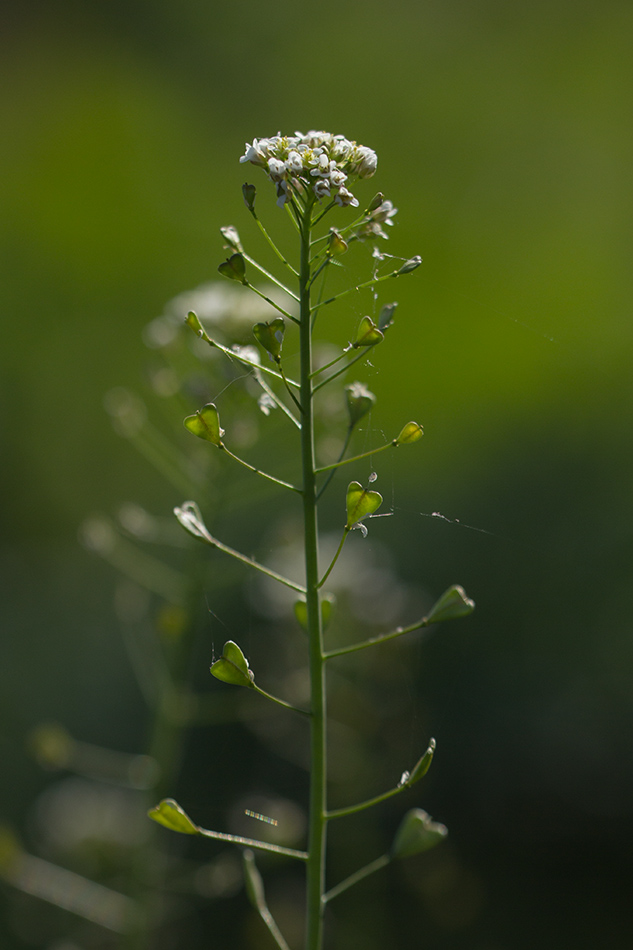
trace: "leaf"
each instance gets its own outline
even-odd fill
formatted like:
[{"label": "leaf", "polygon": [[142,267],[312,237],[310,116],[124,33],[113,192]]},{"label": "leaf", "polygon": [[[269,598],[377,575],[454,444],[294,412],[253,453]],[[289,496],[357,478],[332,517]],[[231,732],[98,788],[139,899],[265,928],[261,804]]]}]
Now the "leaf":
[{"label": "leaf", "polygon": [[269,322],[263,323],[257,323],[253,328],[253,334],[257,340],[270,355],[275,362],[279,363],[285,330],[285,324],[282,317],[278,317]]},{"label": "leaf", "polygon": [[404,817],[395,836],[391,852],[393,858],[403,858],[427,851],[439,844],[448,835],[448,829],[443,825],[433,821],[424,810],[416,808],[409,811]]},{"label": "leaf", "polygon": [[350,530],[364,518],[374,513],[380,506],[383,500],[382,496],[377,491],[364,489],[359,482],[354,481],[349,484],[347,491],[346,503],[347,509],[347,520],[346,529]]},{"label": "leaf", "polygon": [[357,332],[356,339],[353,344],[354,348],[362,346],[373,346],[379,343],[384,339],[384,335],[380,329],[376,326],[369,316],[364,316],[361,320]]},{"label": "leaf", "polygon": [[219,423],[219,415],[216,406],[212,403],[206,405],[194,414],[185,418],[184,423],[185,427],[193,434],[200,438],[210,442],[219,447],[223,445],[221,437],[225,434]]},{"label": "leaf", "polygon": [[210,671],[214,677],[229,684],[253,688],[254,680],[254,675],[240,647],[234,641],[227,641],[224,646],[222,656],[211,666]]},{"label": "leaf", "polygon": [[413,444],[423,437],[423,429],[421,425],[416,422],[411,421],[404,426],[394,441],[394,445],[398,446],[400,445]]},{"label": "leaf", "polygon": [[434,623],[461,618],[472,613],[475,607],[475,602],[467,596],[463,588],[459,585],[453,585],[445,591],[432,608],[426,619],[428,623]]},{"label": "leaf", "polygon": [[411,772],[406,784],[410,786],[420,780],[428,771],[432,762],[436,746],[435,739],[432,738],[425,753],[416,764]]},{"label": "leaf", "polygon": [[157,805],[152,808],[148,811],[148,816],[155,821],[173,831],[186,834],[199,834],[199,829],[191,820],[178,803],[172,799],[164,799]]}]

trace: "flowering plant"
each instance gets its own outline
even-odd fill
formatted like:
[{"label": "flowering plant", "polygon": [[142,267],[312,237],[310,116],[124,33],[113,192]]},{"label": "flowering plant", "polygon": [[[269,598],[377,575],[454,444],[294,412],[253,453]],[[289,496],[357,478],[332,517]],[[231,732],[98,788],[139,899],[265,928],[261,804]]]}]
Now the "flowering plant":
[{"label": "flowering plant", "polygon": [[[289,946],[268,909],[262,879],[255,864],[254,851],[271,852],[306,865],[306,909],[305,950],[322,950],[323,922],[327,905],[359,881],[393,861],[430,849],[443,840],[447,829],[416,806],[404,816],[389,851],[337,884],[326,882],[327,826],[408,791],[428,772],[436,748],[433,738],[419,759],[390,789],[360,802],[333,809],[328,802],[327,710],[327,672],[333,658],[367,649],[434,624],[468,615],[475,606],[459,585],[450,586],[428,612],[411,623],[354,643],[338,642],[327,583],[352,531],[367,533],[366,523],[382,507],[382,495],[369,484],[351,479],[344,494],[340,540],[325,569],[320,564],[323,548],[318,521],[320,501],[340,469],[384,451],[419,442],[424,430],[417,421],[406,422],[395,436],[357,455],[348,454],[355,429],[373,410],[377,397],[360,381],[349,383],[341,396],[347,408],[348,431],[334,461],[319,462],[315,447],[315,424],[322,409],[322,393],[383,342],[393,323],[395,303],[386,304],[376,315],[363,315],[347,343],[331,359],[318,363],[313,352],[313,330],[324,309],[363,289],[413,272],[421,262],[419,255],[402,261],[380,252],[376,241],[387,237],[381,225],[392,225],[396,209],[379,192],[353,220],[326,231],[319,227],[330,210],[360,207],[348,184],[373,176],[378,165],[375,152],[340,135],[314,131],[254,140],[239,161],[262,168],[276,189],[278,206],[287,211],[298,235],[298,255],[294,265],[280,250],[256,213],[256,187],[248,182],[242,187],[245,205],[275,254],[287,280],[271,274],[245,251],[235,227],[221,229],[230,255],[217,268],[223,276],[248,288],[275,308],[275,318],[254,324],[252,334],[259,348],[227,345],[210,332],[193,309],[185,321],[203,343],[242,365],[261,388],[260,409],[279,408],[295,436],[302,477],[295,483],[265,471],[236,454],[230,426],[223,430],[217,405],[209,402],[183,420],[188,432],[289,496],[289,504],[298,503],[303,527],[301,580],[296,580],[225,544],[210,532],[195,500],[185,501],[174,510],[180,525],[194,538],[294,594],[297,634],[307,633],[306,655],[309,672],[309,694],[305,703],[296,703],[262,688],[241,646],[229,639],[210,669],[213,676],[224,683],[250,690],[308,723],[310,755],[308,840],[305,850],[199,827],[173,799],[164,799],[149,812],[152,819],[176,832],[229,842],[243,848],[247,893],[280,950]],[[365,281],[326,297],[323,291],[328,272],[354,241],[374,241],[372,275]],[[251,267],[283,293],[280,303],[249,279]],[[298,349],[298,365],[292,366],[286,333]],[[386,261],[391,269],[379,274],[378,267]],[[335,635],[325,632],[331,620]],[[267,820],[250,809],[250,816]]]}]

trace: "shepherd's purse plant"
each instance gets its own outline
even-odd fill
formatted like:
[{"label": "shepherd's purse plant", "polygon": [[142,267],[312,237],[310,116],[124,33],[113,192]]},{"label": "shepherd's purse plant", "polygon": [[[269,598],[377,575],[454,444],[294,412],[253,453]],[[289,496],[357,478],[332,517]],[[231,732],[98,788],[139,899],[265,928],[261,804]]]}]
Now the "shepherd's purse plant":
[{"label": "shepherd's purse plant", "polygon": [[[417,806],[405,813],[390,850],[344,880],[329,881],[326,874],[328,825],[407,793],[428,771],[436,748],[434,739],[392,788],[363,801],[332,809],[328,802],[327,707],[328,666],[335,657],[372,648],[430,625],[468,615],[475,605],[458,584],[445,591],[423,618],[358,642],[333,645],[325,635],[333,611],[326,585],[352,530],[367,534],[367,523],[384,503],[379,491],[353,478],[343,492],[334,479],[340,469],[383,452],[415,445],[424,433],[418,421],[406,421],[393,437],[356,455],[348,455],[354,431],[373,410],[377,397],[362,383],[352,380],[343,389],[349,423],[337,459],[320,465],[315,452],[315,434],[324,392],[348,373],[391,335],[396,304],[390,303],[372,315],[362,315],[350,340],[323,363],[313,353],[314,326],[359,292],[412,273],[422,262],[418,255],[403,261],[378,250],[397,209],[379,192],[359,214],[359,201],[347,187],[376,173],[376,152],[339,135],[315,131],[252,141],[239,161],[261,168],[275,189],[279,208],[293,232],[297,248],[296,257],[283,253],[256,211],[256,185],[243,185],[244,203],[278,261],[278,277],[246,253],[235,227],[222,228],[229,256],[218,268],[221,275],[263,296],[250,275],[262,275],[285,294],[285,306],[266,297],[278,315],[252,327],[258,347],[229,347],[210,336],[195,312],[189,312],[186,323],[200,339],[252,373],[261,390],[260,406],[265,412],[276,407],[283,415],[300,461],[300,478],[291,481],[263,470],[233,452],[230,430],[225,435],[217,406],[209,402],[184,420],[187,430],[224,456],[226,466],[242,465],[287,496],[288,505],[301,513],[303,529],[303,580],[298,583],[211,535],[195,500],[184,501],[174,512],[183,528],[201,542],[291,590],[295,594],[296,636],[305,638],[309,674],[309,702],[299,706],[260,687],[241,646],[229,639],[210,669],[215,679],[252,691],[284,708],[286,715],[305,718],[310,734],[309,818],[305,851],[200,827],[173,799],[165,799],[150,811],[150,817],[174,831],[233,843],[243,849],[245,878],[250,899],[280,950],[290,948],[269,910],[253,852],[271,851],[306,865],[306,922],[304,950],[322,950],[324,913],[329,902],[388,863],[430,849],[443,840],[447,829]],[[340,268],[340,257],[359,244],[372,247],[372,270],[367,280],[326,293],[329,275]],[[326,491],[340,493],[340,543],[329,564],[320,560],[319,505]],[[336,213],[336,227],[327,227]]]}]

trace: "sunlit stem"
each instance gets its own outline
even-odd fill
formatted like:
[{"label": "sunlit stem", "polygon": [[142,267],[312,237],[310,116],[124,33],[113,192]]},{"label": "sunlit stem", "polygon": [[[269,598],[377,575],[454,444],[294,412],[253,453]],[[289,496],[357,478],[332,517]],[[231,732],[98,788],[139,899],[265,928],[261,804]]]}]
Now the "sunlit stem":
[{"label": "sunlit stem", "polygon": [[[203,329],[197,333],[197,336],[212,347],[216,348],[233,360],[236,360],[244,365],[249,366],[266,374],[283,381],[284,377],[276,371],[244,356],[223,345],[212,338]],[[301,384],[286,377],[287,383],[295,389],[299,389]]]},{"label": "sunlit stem", "polygon": [[367,800],[357,804],[343,808],[327,812],[326,819],[330,820],[355,814],[389,799],[401,793],[410,786],[404,783],[394,787],[386,792]]},{"label": "sunlit stem", "polygon": [[203,534],[195,535],[210,545],[253,568],[291,589],[303,594],[306,594],[306,588],[303,586],[294,582],[230,547],[221,542],[207,532]]},{"label": "sunlit stem", "polygon": [[313,309],[314,310],[336,301],[349,294],[354,293],[383,281],[394,277],[398,274],[398,270],[394,270],[393,272],[379,277],[375,277],[369,280],[342,291],[320,303],[316,305]]},{"label": "sunlit stem", "polygon": [[[338,462],[342,461],[349,446],[354,428],[354,426],[350,424],[345,441],[339,454]],[[336,468],[333,468],[319,490],[316,498],[319,499],[326,490],[336,473]]]},{"label": "sunlit stem", "polygon": [[314,388],[315,393],[321,388],[343,374],[353,365],[367,356],[366,350],[371,348],[364,347],[357,356],[352,359],[343,367],[317,384]]},{"label": "sunlit stem", "polygon": [[[268,384],[266,382],[258,371],[254,371],[254,375],[257,381],[266,394],[268,395],[275,404],[296,426],[299,430],[301,427],[301,422],[295,417],[291,411]],[[287,386],[289,385],[285,379]]]},{"label": "sunlit stem", "polygon": [[329,465],[318,468],[316,471],[319,474],[326,471],[334,470],[342,466],[374,455],[388,448],[396,446],[397,444],[395,440],[387,443],[374,449],[372,449],[359,455],[338,461]]},{"label": "sunlit stem", "polygon": [[301,494],[302,489],[289,483],[279,479],[257,468],[234,454],[222,443],[218,447],[228,455],[250,471],[276,484]]},{"label": "sunlit stem", "polygon": [[283,855],[305,861],[308,859],[308,854],[304,852],[241,836],[218,832],[198,827],[196,832],[203,836],[242,846]]},{"label": "sunlit stem", "polygon": [[321,588],[329,576],[337,561],[350,530],[347,526],[345,529],[337,550],[332,561],[321,580],[319,582],[317,586]]},{"label": "sunlit stem", "polygon": [[314,378],[319,374],[334,365],[342,359],[347,355],[349,351],[349,347],[336,357],[326,364],[318,368],[312,372],[311,377]]},{"label": "sunlit stem", "polygon": [[295,395],[292,390],[284,372],[282,365],[280,360],[278,360],[278,364],[281,376],[288,392],[292,400],[295,404],[301,414],[303,413],[303,409],[302,405],[300,401]]},{"label": "sunlit stem", "polygon": [[299,221],[301,237],[300,264],[300,365],[302,417],[301,446],[303,482],[304,548],[306,579],[306,605],[309,654],[311,713],[310,747],[311,751],[309,824],[308,837],[306,940],[305,950],[322,950],[326,840],[326,692],[322,626],[319,591],[317,496],[315,465],[312,373],[312,338],[310,292],[310,261],[311,219],[315,198],[309,192],[305,198],[304,212]]},{"label": "sunlit stem", "polygon": [[247,261],[268,279],[296,301],[298,302],[298,296],[288,288],[279,280],[261,265],[242,250],[242,255],[246,261]]},{"label": "sunlit stem", "polygon": [[344,647],[329,651],[325,655],[327,659],[338,656],[362,650],[371,646],[378,645],[419,629],[430,626],[430,622],[426,617],[406,627],[399,627],[390,632],[361,642],[353,645]]},{"label": "sunlit stem", "polygon": [[257,289],[254,285],[246,281],[244,285],[246,286],[280,313],[288,319],[298,325],[299,320],[287,311],[265,294]]},{"label": "sunlit stem", "polygon": [[381,869],[390,863],[391,858],[387,853],[359,870],[337,885],[325,894],[323,898],[325,904],[373,873]]},{"label": "sunlit stem", "polygon": [[311,716],[310,711],[301,708],[293,705],[273,695],[262,689],[253,682],[252,688],[260,695],[277,704],[278,705],[290,710],[297,712],[305,716]]},{"label": "sunlit stem", "polygon": [[332,261],[332,258],[328,255],[322,263],[318,266],[311,279],[311,286],[317,278]]},{"label": "sunlit stem", "polygon": [[[253,209],[250,211],[254,218],[264,237],[280,261],[296,276],[298,276],[296,269],[291,265],[282,253],[277,247],[264,226]],[[293,293],[291,296],[295,296]]]}]

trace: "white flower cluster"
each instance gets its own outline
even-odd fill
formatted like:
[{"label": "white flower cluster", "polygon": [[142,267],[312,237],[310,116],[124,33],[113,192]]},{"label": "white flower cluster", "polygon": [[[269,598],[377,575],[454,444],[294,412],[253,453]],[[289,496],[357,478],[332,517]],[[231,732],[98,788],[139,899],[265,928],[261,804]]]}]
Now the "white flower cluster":
[{"label": "white flower cluster", "polygon": [[358,207],[358,201],[345,185],[349,177],[369,178],[376,172],[377,156],[373,150],[349,140],[343,136],[320,131],[311,131],[306,134],[297,131],[294,136],[283,136],[279,134],[271,138],[253,140],[252,145],[246,144],[246,153],[240,158],[240,162],[248,162],[264,168],[270,179],[277,185],[278,205],[284,206],[293,187],[299,191],[312,187],[317,199],[334,196],[335,202],[342,206]]}]

